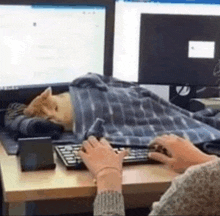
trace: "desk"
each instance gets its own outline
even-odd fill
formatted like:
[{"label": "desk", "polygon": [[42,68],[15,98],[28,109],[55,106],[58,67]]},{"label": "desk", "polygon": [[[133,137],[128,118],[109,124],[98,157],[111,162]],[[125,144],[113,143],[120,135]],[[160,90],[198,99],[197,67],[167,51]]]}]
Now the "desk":
[{"label": "desk", "polygon": [[[4,198],[6,205],[6,213],[13,215],[13,209],[20,207],[29,201],[40,201],[45,200],[55,201],[66,203],[66,199],[71,199],[71,213],[79,213],[92,211],[92,206],[96,193],[96,188],[91,175],[88,170],[68,171],[59,160],[54,152],[55,163],[57,164],[56,170],[45,171],[21,172],[19,158],[16,156],[8,156],[5,151],[2,145],[0,143],[0,154],[1,174]],[[171,182],[178,174],[174,172],[164,165],[160,164],[154,164],[152,165],[146,165],[124,166],[123,171],[123,192],[125,203],[125,208],[131,208],[151,206],[153,201],[157,201],[170,185]],[[54,211],[56,206],[53,204],[50,209],[47,203],[47,211]],[[57,214],[60,214],[59,210],[55,210]],[[46,212],[42,212],[41,214],[46,214]],[[76,200],[82,200],[79,202]]]},{"label": "desk", "polygon": [[217,98],[192,98],[190,101],[190,110],[193,111],[197,111],[207,108],[211,108],[220,110],[220,99],[219,97]]}]

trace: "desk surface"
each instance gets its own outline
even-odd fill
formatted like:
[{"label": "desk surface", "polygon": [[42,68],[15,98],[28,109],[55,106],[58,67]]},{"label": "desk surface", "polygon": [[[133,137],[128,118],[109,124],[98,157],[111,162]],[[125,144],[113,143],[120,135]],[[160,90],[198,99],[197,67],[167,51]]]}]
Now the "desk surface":
[{"label": "desk surface", "polygon": [[[70,171],[65,168],[57,157],[55,153],[54,154],[55,162],[57,165],[55,170],[45,171],[41,171],[21,172],[19,157],[15,156],[8,156],[5,151],[2,145],[0,145],[0,155],[1,173],[5,202],[23,202],[35,200],[45,200],[66,198],[87,197],[96,196],[96,187],[93,182],[93,178],[88,170],[84,170]],[[152,164],[150,165],[145,165],[123,166],[123,194],[133,194],[144,193],[159,192],[163,193],[169,186],[173,178],[179,175],[164,165]]]}]

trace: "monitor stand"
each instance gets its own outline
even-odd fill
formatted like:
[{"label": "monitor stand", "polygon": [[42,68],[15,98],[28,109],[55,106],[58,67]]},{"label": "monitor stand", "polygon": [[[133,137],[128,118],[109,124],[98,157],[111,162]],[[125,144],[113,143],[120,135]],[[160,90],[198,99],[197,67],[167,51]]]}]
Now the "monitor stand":
[{"label": "monitor stand", "polygon": [[174,104],[180,107],[185,109],[190,110],[190,99],[195,98],[196,96],[196,86],[183,86],[171,85],[169,89],[170,90],[169,95],[169,101]]}]

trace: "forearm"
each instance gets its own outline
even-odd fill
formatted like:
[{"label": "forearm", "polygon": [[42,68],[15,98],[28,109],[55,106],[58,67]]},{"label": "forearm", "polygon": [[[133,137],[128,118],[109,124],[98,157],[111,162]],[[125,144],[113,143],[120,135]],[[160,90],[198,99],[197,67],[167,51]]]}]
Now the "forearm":
[{"label": "forearm", "polygon": [[113,216],[125,216],[124,201],[122,193],[122,184],[121,173],[118,171],[111,169],[112,170],[108,169],[100,172],[97,177],[97,195],[94,202],[94,216],[100,216],[104,215]]},{"label": "forearm", "polygon": [[[219,198],[219,187],[216,183],[220,178],[219,174],[220,168],[220,161],[216,159],[197,166],[191,167],[183,174],[178,176],[172,181],[171,185],[168,189],[162,196],[158,202],[153,204],[151,214],[150,212],[149,216],[158,215],[215,215],[218,209],[214,207],[216,202]],[[202,187],[205,190],[201,190]]]},{"label": "forearm", "polygon": [[122,193],[122,177],[120,172],[116,170],[112,169],[108,169],[101,171],[97,176],[97,193],[99,194],[103,191],[116,191],[120,193]]}]

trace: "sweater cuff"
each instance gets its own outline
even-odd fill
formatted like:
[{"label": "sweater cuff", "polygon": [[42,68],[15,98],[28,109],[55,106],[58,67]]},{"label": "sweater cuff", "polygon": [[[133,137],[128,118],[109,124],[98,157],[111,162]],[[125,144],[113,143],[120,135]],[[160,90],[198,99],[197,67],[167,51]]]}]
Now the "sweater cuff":
[{"label": "sweater cuff", "polygon": [[104,191],[99,194],[98,193],[93,204],[94,208],[94,216],[109,215],[109,214],[116,215],[124,216],[125,214],[124,203],[124,199],[122,194],[116,191]]}]

